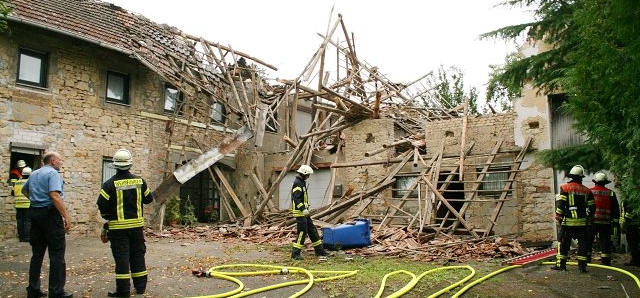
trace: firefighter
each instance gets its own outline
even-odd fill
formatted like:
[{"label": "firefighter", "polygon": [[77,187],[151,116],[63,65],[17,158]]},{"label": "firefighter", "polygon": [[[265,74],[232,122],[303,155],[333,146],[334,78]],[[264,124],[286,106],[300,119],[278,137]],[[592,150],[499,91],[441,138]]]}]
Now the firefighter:
[{"label": "firefighter", "polygon": [[560,241],[558,245],[558,252],[556,258],[556,265],[551,269],[560,270],[566,270],[566,264],[572,239],[578,239],[578,266],[580,272],[586,273],[587,261],[587,250],[590,246],[587,244],[589,232],[589,228],[595,208],[594,199],[593,195],[589,189],[581,183],[584,176],[584,167],[577,165],[572,168],[567,176],[571,181],[560,186],[560,192],[556,199],[555,219],[560,223]]},{"label": "firefighter", "polygon": [[626,237],[630,258],[629,262],[624,263],[625,266],[636,266],[640,267],[640,216],[635,212],[630,203],[625,200],[622,201],[621,215],[619,221],[621,228],[621,232],[626,235]]},{"label": "firefighter", "polygon": [[306,181],[313,172],[313,169],[307,165],[301,165],[297,171],[299,175],[294,180],[291,193],[292,207],[292,216],[296,219],[297,227],[297,236],[292,249],[292,259],[297,260],[302,260],[301,251],[304,246],[305,239],[308,235],[311,241],[317,256],[327,256],[330,254],[322,247],[322,242],[319,236],[316,228],[310,216],[310,208],[308,200],[308,195]]},{"label": "firefighter", "polygon": [[144,294],[147,283],[147,273],[145,261],[146,248],[143,231],[144,220],[143,213],[143,204],[148,204],[152,202],[153,196],[145,180],[133,174],[129,170],[132,166],[133,162],[131,153],[125,149],[119,149],[114,153],[112,167],[116,169],[116,174],[103,184],[97,202],[98,207],[102,217],[108,221],[108,238],[115,263],[116,287],[115,292],[108,292],[108,297],[129,297],[131,292],[130,282],[131,278],[137,294]]},{"label": "firefighter", "polygon": [[12,186],[14,185],[16,181],[20,180],[22,175],[22,171],[26,166],[26,162],[23,160],[18,160],[16,163],[16,167],[10,170],[9,184]]},{"label": "firefighter", "polygon": [[30,201],[22,192],[22,186],[27,180],[32,171],[31,167],[26,167],[22,169],[21,178],[14,183],[11,193],[15,201],[16,217],[18,237],[20,242],[29,242],[30,237],[31,221],[29,210],[30,206]]},{"label": "firefighter", "polygon": [[590,189],[594,197],[595,207],[595,212],[593,216],[593,221],[591,227],[590,236],[587,243],[589,243],[588,254],[588,262],[591,262],[591,247],[597,235],[602,265],[611,266],[612,238],[612,234],[614,227],[618,224],[620,213],[619,204],[615,192],[604,186],[611,182],[605,173],[597,172],[592,180],[596,185]]}]

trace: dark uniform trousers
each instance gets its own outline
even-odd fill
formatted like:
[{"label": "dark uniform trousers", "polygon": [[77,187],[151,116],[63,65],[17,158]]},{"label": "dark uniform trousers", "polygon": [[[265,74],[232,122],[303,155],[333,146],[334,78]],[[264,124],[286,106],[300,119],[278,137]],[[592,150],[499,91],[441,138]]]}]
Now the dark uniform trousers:
[{"label": "dark uniform trousers", "polygon": [[49,254],[50,265],[49,272],[49,297],[62,297],[64,293],[64,288],[66,280],[66,274],[65,251],[66,247],[65,236],[65,230],[63,220],[56,208],[52,207],[44,208],[30,208],[31,221],[30,242],[32,249],[32,256],[29,271],[29,284],[27,288],[28,295],[40,290],[40,277],[44,255],[48,248]]},{"label": "dark uniform trousers", "polygon": [[322,243],[316,228],[311,218],[307,216],[301,217],[296,217],[297,228],[298,234],[296,240],[294,244],[294,248],[301,249],[303,248],[305,240],[308,234],[314,248],[319,246]]},{"label": "dark uniform trousers", "polygon": [[612,249],[612,225],[610,224],[593,223],[590,228],[588,243],[587,253],[588,261],[591,262],[592,247],[597,235],[600,254],[602,258],[605,258],[610,261]]},{"label": "dark uniform trousers", "polygon": [[115,230],[109,230],[108,235],[112,252],[115,261],[116,283],[117,292],[130,292],[130,279],[132,279],[134,287],[139,294],[146,290],[147,278],[145,259],[146,248],[143,231],[143,227],[136,228]]},{"label": "dark uniform trousers", "polygon": [[17,228],[19,240],[24,242],[29,241],[30,237],[31,221],[30,208],[16,208],[16,216]]},{"label": "dark uniform trousers", "polygon": [[566,263],[571,244],[571,239],[576,239],[578,242],[578,261],[586,263],[587,259],[587,251],[590,246],[587,243],[589,236],[589,226],[570,226],[562,225],[560,232],[560,240],[559,249],[557,257],[557,262],[561,262]]},{"label": "dark uniform trousers", "polygon": [[630,263],[640,267],[640,226],[635,224],[631,224],[627,226],[626,237],[627,242],[628,246],[628,249],[630,253],[631,257]]}]

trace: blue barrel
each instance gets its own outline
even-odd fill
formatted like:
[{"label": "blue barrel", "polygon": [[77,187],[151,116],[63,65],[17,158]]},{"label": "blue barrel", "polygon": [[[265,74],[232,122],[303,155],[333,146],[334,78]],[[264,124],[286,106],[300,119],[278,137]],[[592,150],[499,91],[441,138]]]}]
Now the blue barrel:
[{"label": "blue barrel", "polygon": [[326,228],[322,228],[323,242],[324,247],[328,249],[337,250],[344,248],[350,248],[365,247],[371,245],[370,232],[370,221],[367,219],[355,219],[354,222],[339,225],[334,227]]}]

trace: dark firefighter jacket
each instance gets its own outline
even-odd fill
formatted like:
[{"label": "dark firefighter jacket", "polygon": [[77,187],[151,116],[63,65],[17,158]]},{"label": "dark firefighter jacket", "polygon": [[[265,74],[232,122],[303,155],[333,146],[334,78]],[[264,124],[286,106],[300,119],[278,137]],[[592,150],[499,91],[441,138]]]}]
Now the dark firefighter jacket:
[{"label": "dark firefighter jacket", "polygon": [[292,213],[293,217],[304,217],[303,210],[309,208],[307,189],[305,180],[300,177],[301,176],[296,176],[295,180],[294,180],[291,193],[292,209]]},{"label": "dark firefighter jacket", "polygon": [[622,203],[620,222],[621,225],[625,223],[629,225],[640,225],[640,217],[637,212],[635,212],[627,201],[623,200]]},{"label": "dark firefighter jacket", "polygon": [[613,222],[618,222],[620,214],[620,210],[618,201],[616,195],[614,191],[604,186],[600,185],[596,185],[590,189],[594,197],[595,205],[595,212],[593,218],[593,223],[604,224],[609,224]]},{"label": "dark firefighter jacket", "polygon": [[581,182],[573,180],[560,186],[560,193],[556,199],[556,217],[562,218],[561,224],[567,226],[585,226],[590,224],[595,210],[594,198],[589,188],[581,184]]},{"label": "dark firefighter jacket", "polygon": [[142,204],[148,204],[152,202],[153,196],[146,183],[143,179],[125,170],[118,170],[116,174],[103,184],[97,202],[98,207],[103,218],[109,221],[108,225],[110,230],[128,229],[130,228],[143,227],[144,223]]}]

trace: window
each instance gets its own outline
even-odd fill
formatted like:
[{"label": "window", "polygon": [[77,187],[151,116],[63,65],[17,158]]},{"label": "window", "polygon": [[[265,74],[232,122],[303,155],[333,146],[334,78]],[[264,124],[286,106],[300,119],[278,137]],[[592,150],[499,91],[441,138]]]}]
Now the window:
[{"label": "window", "polygon": [[46,88],[47,86],[47,75],[48,55],[44,53],[41,53],[24,49],[20,49],[19,52],[18,67],[17,82],[23,84]]},{"label": "window", "polygon": [[224,124],[226,121],[226,109],[224,105],[220,103],[216,102],[211,106],[211,112],[210,116],[212,120],[213,123]]},{"label": "window", "polygon": [[[509,167],[491,167],[485,175],[481,183],[479,190],[479,195],[486,196],[495,197],[499,197],[502,193],[504,188],[508,181],[511,168]],[[482,172],[482,168],[478,168],[479,176]]]},{"label": "window", "polygon": [[116,169],[115,169],[111,166],[112,162],[112,158],[108,157],[103,157],[102,166],[102,183],[106,182],[109,179],[114,175],[116,174]]},{"label": "window", "polygon": [[173,114],[173,113],[177,108],[178,113],[181,117],[183,108],[183,94],[175,87],[169,84],[165,84],[164,95],[165,100],[164,103],[164,112]]},{"label": "window", "polygon": [[129,75],[125,74],[108,71],[107,74],[107,81],[106,100],[109,102],[124,104],[129,104]]},{"label": "window", "polygon": [[271,114],[267,114],[266,124],[265,127],[265,131],[275,133],[277,133],[278,129],[277,128],[277,111],[273,111],[273,113]]},{"label": "window", "polygon": [[418,190],[419,186],[412,190],[411,187],[415,184],[418,179],[418,176],[395,176],[396,180],[394,183],[392,196],[395,198],[401,198],[405,196],[408,192],[412,192],[408,196],[408,198],[418,198],[419,194]]}]

